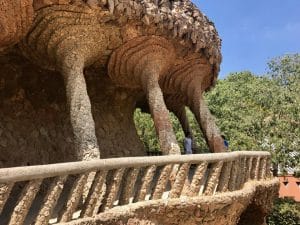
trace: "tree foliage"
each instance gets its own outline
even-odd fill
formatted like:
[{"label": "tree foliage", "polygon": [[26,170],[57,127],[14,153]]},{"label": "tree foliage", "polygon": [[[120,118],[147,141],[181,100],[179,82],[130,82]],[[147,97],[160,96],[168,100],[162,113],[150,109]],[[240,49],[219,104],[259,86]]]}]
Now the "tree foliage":
[{"label": "tree foliage", "polygon": [[299,85],[300,75],[299,77],[300,69],[300,55],[298,54],[290,54],[286,55],[274,58],[268,62],[269,72],[268,71],[268,76],[269,76],[277,82],[280,86],[284,86],[289,88],[290,89],[297,88],[293,90],[294,92],[299,87],[298,83]]},{"label": "tree foliage", "polygon": [[141,112],[141,110],[139,109],[137,109],[134,114],[134,120],[137,132],[146,149],[149,151],[159,151],[159,145],[157,137],[155,131],[155,129],[153,121],[151,118],[150,114]]},{"label": "tree foliage", "polygon": [[[205,96],[211,111],[215,116],[219,127],[229,142],[229,146],[232,151],[245,150],[266,150],[272,153],[274,163],[285,165],[295,166],[300,161],[298,153],[298,158],[291,155],[290,152],[300,152],[300,62],[300,57],[298,53],[294,55],[286,55],[272,59],[268,64],[269,70],[267,74],[263,76],[258,76],[248,71],[229,74],[226,79],[218,81],[216,87]],[[135,115],[135,120],[138,132],[147,149],[157,151],[159,147],[155,132],[154,125],[150,115],[137,111]],[[192,113],[188,110],[188,116],[198,148],[203,152],[207,151],[207,147],[204,141],[198,125]],[[171,118],[176,136],[181,148],[184,136],[180,124],[175,116],[171,113]]]},{"label": "tree foliage", "polygon": [[[134,121],[136,126],[137,132],[147,151],[153,151],[155,152],[160,151],[159,147],[159,143],[157,137],[154,124],[150,114],[141,112],[141,109],[136,109],[134,116]],[[203,136],[193,114],[187,108],[187,115],[190,122],[191,129],[193,130],[195,145],[199,150],[199,152],[207,152],[208,150],[206,145],[203,139]],[[182,152],[183,152],[183,141],[185,136],[180,123],[177,117],[172,113],[170,113],[170,117],[177,140]]]},{"label": "tree foliage", "polygon": [[258,77],[249,72],[242,72],[238,73],[232,73],[224,80],[219,81],[215,89],[206,95],[211,112],[218,118],[218,124],[230,143],[230,148],[233,150],[257,150],[261,149],[263,145],[269,137],[269,132],[265,132],[272,119],[271,114],[272,96],[276,87],[273,82],[266,78]]},{"label": "tree foliage", "polygon": [[[274,163],[281,164],[283,167],[288,166],[295,166],[299,159],[299,153],[298,158],[291,155],[291,152],[300,152],[300,121],[299,114],[300,110],[299,91],[300,81],[294,78],[292,82],[287,82],[283,85],[281,81],[274,71],[278,71],[270,67],[270,74],[275,73],[272,76],[268,75],[260,77],[256,76],[250,72],[231,73],[225,80],[219,81],[215,89],[211,92],[207,94],[208,103],[213,114],[217,117],[219,126],[229,141],[232,150],[266,150],[272,153]],[[285,74],[285,79],[291,80]],[[296,77],[295,72],[291,76]],[[276,63],[276,68],[280,67]],[[297,74],[300,78],[299,70]]]},{"label": "tree foliage", "polygon": [[[274,115],[274,119],[277,123],[276,129],[274,133],[276,132],[277,136],[282,137],[280,141],[273,140],[277,146],[276,150],[277,162],[284,164],[294,164],[298,162],[298,168],[300,165],[300,120],[300,54],[294,54],[292,55],[286,55],[272,59],[268,64],[269,70],[267,76],[276,82],[278,86],[278,92],[274,99],[277,107],[273,107]],[[298,157],[286,157],[293,151],[298,153]]]},{"label": "tree foliage", "polygon": [[[274,163],[279,164],[283,168],[290,166],[299,168],[300,156],[300,54],[286,55],[272,59],[268,64],[269,70],[267,74],[263,76],[257,76],[248,71],[229,74],[225,80],[219,80],[215,88],[205,96],[211,111],[215,116],[219,127],[228,140],[231,151],[246,150],[266,150],[272,153],[272,158]],[[269,225],[296,225],[300,224],[300,204],[292,200],[282,199],[278,199],[275,203],[274,209],[267,220]],[[148,150],[153,151],[159,151],[159,146],[155,131],[154,125],[150,115],[137,110],[134,117],[138,134]],[[187,110],[187,113],[193,133],[195,142],[201,152],[206,152],[207,148],[197,123],[191,111]],[[176,137],[182,149],[184,134],[177,118],[171,112],[171,119]],[[291,155],[290,152],[296,152],[299,156]]]},{"label": "tree foliage", "polygon": [[277,199],[275,202],[273,209],[271,213],[267,218],[267,221],[268,225],[296,225],[300,224],[300,205],[299,201],[298,203],[291,199]]}]

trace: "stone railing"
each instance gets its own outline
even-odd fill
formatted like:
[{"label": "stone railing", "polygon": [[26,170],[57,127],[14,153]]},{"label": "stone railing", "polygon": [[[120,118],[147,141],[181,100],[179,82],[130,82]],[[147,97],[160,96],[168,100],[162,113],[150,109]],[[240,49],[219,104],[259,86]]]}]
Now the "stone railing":
[{"label": "stone railing", "polygon": [[[42,224],[67,222],[74,219],[94,216],[118,205],[125,205],[143,201],[167,198],[178,198],[183,196],[194,197],[202,195],[216,195],[223,192],[230,192],[242,189],[244,184],[250,180],[262,180],[271,178],[270,169],[271,158],[269,152],[242,152],[188,155],[179,155],[104,159],[91,161],[76,162],[0,169],[0,213],[2,212],[0,220],[7,220],[7,224],[13,225],[24,224]],[[16,199],[13,203],[14,194]],[[57,210],[57,215],[53,212]]]}]

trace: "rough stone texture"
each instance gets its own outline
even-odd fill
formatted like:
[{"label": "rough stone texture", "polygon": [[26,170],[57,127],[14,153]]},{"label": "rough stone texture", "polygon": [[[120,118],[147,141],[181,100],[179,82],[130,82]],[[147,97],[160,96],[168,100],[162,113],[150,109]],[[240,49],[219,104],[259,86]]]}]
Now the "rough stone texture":
[{"label": "rough stone texture", "polygon": [[191,183],[190,188],[188,195],[192,197],[200,195],[199,194],[199,192],[201,187],[201,183],[205,174],[205,173],[207,169],[208,164],[207,163],[203,163],[199,165],[198,164],[196,170]]},{"label": "rough stone texture", "polygon": [[239,172],[239,162],[240,161],[236,160],[232,162],[231,172],[230,176],[229,183],[228,187],[229,191],[235,190],[237,186],[237,180]]},{"label": "rough stone texture", "polygon": [[75,182],[73,185],[68,197],[68,199],[65,204],[64,208],[61,212],[58,219],[60,223],[61,222],[67,222],[71,220],[74,212],[75,212],[77,208],[83,193],[84,187],[88,177],[88,173],[84,174],[82,174],[77,177]]},{"label": "rough stone texture", "polygon": [[[169,37],[171,32],[158,25],[167,19],[169,29],[173,30],[173,35],[171,40],[175,42],[177,37],[189,40],[194,44],[197,52],[203,48],[209,50],[204,54],[207,59],[213,68],[207,75],[209,78],[205,84],[203,90],[205,90],[213,83],[220,60],[219,47],[220,44],[213,27],[207,23],[206,18],[201,16],[190,2],[186,1],[179,1],[168,5],[168,2],[158,4],[150,1],[133,2],[125,1],[121,3],[117,2],[109,1],[108,6],[110,12],[119,17],[115,26],[106,23],[106,21],[116,21],[104,11],[91,10],[83,4],[79,7],[67,6],[46,8],[39,13],[37,21],[43,20],[39,23],[35,23],[33,30],[25,41],[25,51],[42,66],[53,68],[53,65],[45,65],[45,62],[40,60],[45,54],[50,58],[61,58],[59,54],[66,55],[71,49],[76,59],[85,53],[81,58],[88,57],[91,62],[96,55],[103,55],[100,51],[106,52],[117,47],[124,42],[129,41],[133,46],[137,44],[136,37],[143,35],[163,35]],[[157,131],[161,145],[162,151],[168,153],[179,153],[179,149],[175,139],[174,134],[170,131],[171,127],[166,109],[163,103],[162,95],[159,91],[157,83],[151,75],[154,72],[159,74],[164,67],[163,60],[158,59],[160,54],[157,50],[155,56],[148,60],[149,64],[143,71],[139,70],[138,76],[145,76],[144,73],[151,73],[148,80],[143,79],[148,85],[143,85],[149,100],[150,107],[156,125]],[[112,81],[120,80],[117,84],[131,88],[135,88],[135,85],[128,85],[132,79],[122,80],[127,75],[115,73],[109,77],[119,78]],[[74,48],[67,47],[76,40],[79,49],[74,52]],[[76,124],[72,123],[75,135],[82,133]],[[82,134],[78,139],[82,142],[87,142],[91,134],[86,137]],[[60,40],[70,34],[74,37],[69,41],[60,42]],[[90,42],[90,47],[80,49],[82,40],[85,44]],[[136,55],[141,56],[147,50],[140,48]],[[135,23],[135,20],[141,17],[144,24]],[[162,42],[161,46],[165,48],[172,43]],[[115,38],[111,38],[106,32],[114,33]],[[145,15],[137,9],[142,8],[146,10]],[[92,121],[91,116],[86,116],[84,120]],[[186,10],[193,12],[193,16],[186,14]],[[87,38],[81,36],[83,32],[89,35]],[[186,49],[188,43],[180,42]],[[215,150],[216,146],[213,146],[212,151],[222,151],[222,149]],[[160,99],[158,104],[154,104],[155,99]],[[68,16],[68,21],[62,17],[60,15]],[[72,120],[72,113],[76,110],[71,108],[71,122]],[[206,140],[214,141],[210,135]],[[73,120],[81,124],[79,119],[74,118]],[[152,70],[158,66],[162,68],[159,70]],[[121,48],[128,50],[127,44]],[[79,18],[78,12],[85,15]],[[117,65],[122,67],[120,62],[116,60]],[[118,25],[126,26],[120,30]],[[168,56],[172,62],[170,50]],[[88,113],[89,109],[87,105],[85,112]],[[206,114],[201,121],[206,121]],[[135,66],[135,61],[133,64],[129,62],[127,64]],[[205,134],[208,127],[204,126]],[[84,88],[84,83],[78,86]],[[219,135],[218,131],[211,133]],[[93,127],[88,129],[92,133]],[[65,61],[63,58],[57,62]],[[59,52],[54,50],[59,47]],[[91,144],[95,145],[96,139]],[[188,37],[183,38],[184,33]],[[91,46],[93,51],[89,53]],[[37,52],[32,54],[30,50]],[[70,68],[74,70],[76,74],[76,68]],[[42,43],[36,45],[35,42]],[[64,25],[55,25],[59,23]],[[76,11],[77,14],[71,13]],[[48,25],[47,29],[43,28]],[[154,20],[150,19],[154,16]],[[174,21],[174,25],[170,26]],[[145,61],[140,58],[140,61]],[[213,35],[206,35],[209,33]]]},{"label": "rough stone texture", "polygon": [[170,174],[171,174],[172,168],[174,166],[170,165],[166,165],[162,170],[158,179],[158,181],[155,189],[153,193],[153,197],[152,197],[154,200],[159,199],[162,197],[164,191],[165,191],[167,183],[168,183]]},{"label": "rough stone texture", "polygon": [[9,225],[22,225],[25,219],[33,201],[36,195],[39,190],[42,180],[38,179],[40,180],[33,180],[28,182],[28,183],[23,190],[19,199],[10,218]]},{"label": "rough stone texture", "polygon": [[247,170],[246,165],[246,161],[247,161],[246,157],[242,157],[241,159],[240,157],[240,172],[237,186],[241,188],[241,187],[245,182]]},{"label": "rough stone texture", "polygon": [[88,196],[87,195],[87,200],[85,201],[84,206],[81,212],[81,217],[88,217],[92,216],[94,212],[98,201],[100,200],[101,192],[103,188],[104,183],[106,179],[107,173],[107,171],[98,171],[96,174],[95,178],[91,187],[91,189]]},{"label": "rough stone texture", "polygon": [[141,182],[141,186],[137,189],[139,190],[136,197],[134,201],[141,201],[145,200],[145,198],[148,192],[154,176],[156,170],[156,166],[154,165],[147,168],[146,169],[143,177]]},{"label": "rough stone texture", "polygon": [[262,179],[266,178],[266,175],[267,171],[266,173],[267,167],[267,158],[263,158],[261,161],[259,170],[259,174],[258,179]]},{"label": "rough stone texture", "polygon": [[271,188],[266,191],[267,190],[262,187],[264,186],[259,186],[256,191],[255,195],[251,202],[243,213],[241,214],[240,219],[238,225],[262,225],[266,224],[266,217],[270,212],[271,208],[270,207],[273,203],[274,197],[279,195],[278,194],[279,188],[279,184],[278,181],[275,185],[274,183],[274,188]]},{"label": "rough stone texture", "polygon": [[252,178],[255,179],[259,179],[259,174],[261,166],[259,165],[261,165],[260,161],[261,163],[261,158],[259,157],[260,158],[256,158],[253,162],[253,171],[252,175],[253,174]]},{"label": "rough stone texture", "polygon": [[[152,204],[163,204],[171,219],[176,216],[174,224],[180,224],[187,218],[191,221],[197,221],[198,216],[190,214],[185,217],[186,211],[191,206],[185,203],[198,199],[208,202],[207,207],[214,208],[218,198],[222,199],[225,193],[239,195],[248,191],[247,187],[257,192],[257,186],[275,186],[279,182],[275,179],[271,180],[265,176],[261,179],[244,181],[238,172],[242,169],[230,169],[222,170],[226,163],[237,165],[241,168],[240,164],[248,158],[259,158],[259,168],[263,168],[266,164],[264,159],[269,158],[270,154],[266,152],[235,152],[230,153],[182,156],[178,155],[157,157],[146,157],[115,159],[106,159],[100,160],[28,167],[6,168],[0,170],[1,180],[4,184],[0,190],[2,202],[7,198],[6,192],[9,192],[8,181],[16,184],[10,194],[8,203],[4,209],[1,220],[12,220],[11,224],[18,223],[22,224],[26,217],[25,224],[30,224],[34,221],[38,224],[47,223],[47,220],[57,218],[60,223],[68,222],[73,219],[97,217],[98,214],[107,215],[104,213],[120,213],[118,209],[128,213],[128,209],[143,207],[145,202]],[[256,214],[265,216],[271,203],[269,198],[273,198],[278,190],[278,184],[276,190],[262,189],[259,193],[261,197],[249,197],[252,203],[246,205],[249,210],[244,212],[246,217],[267,201],[262,211]],[[140,217],[136,210],[128,215],[135,215],[127,220],[128,225],[134,221],[139,224],[147,221],[163,225],[166,222],[153,221],[152,213],[156,211],[148,207],[149,211],[144,212],[148,217]],[[231,188],[230,192],[225,192],[216,191],[221,181],[220,176],[224,178],[235,183]],[[84,190],[90,174],[94,174],[92,184],[85,199]],[[169,178],[175,164],[177,173],[173,183]],[[167,205],[177,198],[177,207]],[[238,211],[241,207],[229,213],[232,218]],[[214,212],[207,211],[203,216],[210,217]],[[19,191],[18,201],[13,198],[17,191]],[[175,212],[172,217],[169,208]],[[39,187],[43,179],[42,189]],[[271,191],[271,196],[265,193]],[[231,207],[230,203],[225,208]],[[232,174],[226,174],[229,170]],[[235,181],[244,182],[239,184]],[[236,219],[231,222],[237,223]],[[263,175],[262,170],[258,172]],[[182,206],[178,201],[182,201]],[[47,192],[42,190],[46,188]]]},{"label": "rough stone texture", "polygon": [[[247,183],[242,190],[220,194],[215,196],[202,196],[198,197],[162,200],[156,200],[138,203],[133,205],[116,207],[108,212],[102,213],[95,217],[69,222],[68,225],[90,225],[137,224],[144,225],[148,224],[159,225],[182,225],[186,224],[193,225],[199,224],[210,225],[237,225],[258,224],[262,225],[264,218],[271,208],[273,199],[277,194],[279,188],[277,179],[260,182],[255,181]],[[263,217],[259,218],[250,213],[255,211],[251,209],[254,209]]]},{"label": "rough stone texture", "polygon": [[0,52],[6,48],[14,44],[18,43],[20,39],[24,37],[27,33],[31,25],[34,16],[34,12],[32,4],[33,4],[33,0],[13,0],[15,1],[0,0]]},{"label": "rough stone texture", "polygon": [[102,212],[105,210],[112,208],[115,200],[116,200],[118,193],[120,189],[120,186],[124,172],[125,172],[125,168],[121,168],[114,171],[108,182],[107,188],[106,191],[104,198],[104,200],[101,206],[100,211]]},{"label": "rough stone texture", "polygon": [[183,190],[186,179],[187,176],[189,171],[190,165],[189,163],[185,163],[181,165],[179,170],[178,170],[174,184],[172,186],[169,196],[171,198],[178,198]]},{"label": "rough stone texture", "polygon": [[[251,174],[253,162],[252,164],[253,160],[253,158],[251,157],[249,158],[248,158],[246,163],[247,169],[247,173],[245,175],[245,180],[247,180],[251,178]],[[271,164],[270,166],[267,168],[271,168]]]},{"label": "rough stone texture", "polygon": [[[220,177],[219,183],[217,189],[218,192],[224,192],[228,190],[228,187],[230,178],[230,174],[232,166],[232,161],[228,161],[230,162],[226,162],[224,166],[222,167],[222,171]],[[248,181],[248,177],[247,179],[244,180],[247,181]]]},{"label": "rough stone texture", "polygon": [[172,100],[178,104],[180,103],[189,107],[195,115],[209,147],[212,152],[224,152],[225,150],[223,139],[221,138],[219,130],[215,123],[214,118],[211,114],[202,96],[204,91],[208,89],[211,83],[209,74],[213,74],[213,69],[210,65],[208,59],[201,54],[188,54],[183,59],[177,60],[171,70],[160,82],[163,92],[167,94],[170,103],[168,104],[172,105]]},{"label": "rough stone texture", "polygon": [[144,37],[136,38],[123,45],[115,51],[113,53],[109,61],[108,69],[108,73],[113,82],[123,87],[143,89],[147,97],[150,109],[156,129],[162,152],[165,154],[180,154],[180,149],[177,143],[175,135],[172,129],[169,113],[165,104],[162,92],[158,82],[170,68],[175,58],[175,51],[173,45],[167,40],[163,38],[155,36],[151,36],[149,37]]},{"label": "rough stone texture", "polygon": [[130,200],[130,198],[133,198],[135,184],[137,179],[140,168],[130,168],[129,171],[127,171],[125,183],[121,191],[120,197],[120,201],[119,199],[121,205],[129,204]]},{"label": "rough stone texture", "polygon": [[[202,93],[214,85],[219,69],[221,59],[220,50],[221,42],[213,25],[190,1],[159,1],[145,0],[141,1],[91,0],[26,0],[8,1],[0,0],[0,29],[4,30],[0,37],[0,46],[3,50],[0,54],[1,127],[0,145],[2,152],[0,160],[2,166],[26,165],[78,160],[88,160],[100,157],[101,151],[101,158],[144,154],[143,147],[137,136],[132,119],[132,115],[138,101],[146,97],[154,120],[162,151],[166,154],[179,154],[179,149],[169,119],[165,96],[178,97],[179,110],[177,114],[181,118],[183,106],[190,106],[195,114],[208,142],[210,149],[214,152],[223,151],[219,132],[201,97]],[[117,55],[122,49],[126,49],[126,54],[121,56],[129,60],[122,64],[118,59],[111,70],[107,70],[108,60],[113,55]],[[157,41],[156,47],[152,49],[138,43],[144,38]],[[188,66],[193,63],[188,79],[183,79],[185,74],[183,66]],[[129,68],[120,70],[121,74],[107,72],[124,65]],[[134,75],[138,80],[130,78],[127,72],[136,69]],[[175,83],[166,78],[177,78]],[[132,49],[139,50],[130,55]],[[140,64],[134,64],[138,57]],[[190,130],[186,124],[184,130]],[[17,42],[19,47],[12,47]],[[178,84],[184,85],[178,89]]]},{"label": "rough stone texture", "polygon": [[222,169],[223,163],[221,160],[220,162],[214,163],[212,166],[210,173],[208,177],[207,185],[204,194],[207,195],[212,195],[215,191],[216,188],[219,181],[220,174]]},{"label": "rough stone texture", "polygon": [[7,200],[9,196],[14,184],[12,183],[8,184],[0,184],[0,214],[2,213],[3,207],[4,207]]},{"label": "rough stone texture", "polygon": [[184,105],[182,105],[178,104],[178,98],[180,98],[179,96],[175,95],[164,95],[167,108],[172,112],[173,112],[178,119],[186,136],[189,134],[192,136],[192,141],[193,139],[193,132],[190,126]]},{"label": "rough stone texture", "polygon": [[[62,77],[58,73],[43,70],[33,65],[16,53],[11,53],[10,55],[0,56],[0,108],[0,167],[23,166],[29,165],[75,161],[76,157],[73,141],[72,130],[66,104],[65,91]],[[89,95],[92,101],[92,109],[95,119],[96,134],[102,149],[101,158],[127,156],[140,156],[145,154],[143,146],[137,135],[133,121],[134,104],[137,94],[122,88],[115,87],[107,77],[98,75],[93,69],[86,71],[86,75]]]},{"label": "rough stone texture", "polygon": [[42,225],[48,223],[48,222],[50,219],[55,206],[62,191],[64,186],[64,184],[67,178],[67,176],[62,176],[60,177],[56,177],[49,188],[44,200],[42,207],[39,212],[38,216],[37,216],[35,225]]}]

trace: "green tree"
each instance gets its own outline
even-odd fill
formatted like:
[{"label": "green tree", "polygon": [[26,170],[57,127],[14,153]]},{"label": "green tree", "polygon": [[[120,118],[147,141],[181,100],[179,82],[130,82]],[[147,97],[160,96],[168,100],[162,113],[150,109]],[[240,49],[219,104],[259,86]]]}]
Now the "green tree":
[{"label": "green tree", "polygon": [[[268,64],[269,66],[269,71],[267,76],[274,80],[278,86],[278,90],[274,99],[273,113],[274,112],[273,120],[275,124],[273,133],[275,133],[278,138],[273,138],[273,142],[277,147],[277,162],[283,165],[283,167],[290,164],[296,167],[297,161],[299,167],[300,157],[300,107],[300,54],[292,54],[290,55],[286,55],[272,59]],[[290,157],[290,152],[298,152],[298,156],[294,157]]]},{"label": "green tree", "polygon": [[256,76],[250,72],[246,71],[247,72],[234,73],[230,74],[225,80],[220,80],[214,89],[206,95],[210,109],[216,117],[218,121],[217,123],[229,141],[231,150],[269,150],[270,146],[265,143],[269,140],[269,129],[271,124],[272,110],[272,98],[277,86],[273,81],[265,77],[260,77]]},{"label": "green tree", "polygon": [[[160,151],[159,144],[155,130],[155,126],[150,114],[141,112],[140,108],[135,110],[134,116],[134,120],[137,132],[147,151],[151,151],[155,152]],[[194,116],[191,111],[187,107],[187,115],[190,122],[190,125],[193,132],[195,143],[199,150],[199,152],[204,152],[208,151],[201,132],[199,127]],[[172,113],[170,113],[171,120],[173,127],[174,132],[177,140],[182,152],[183,152],[183,141],[185,136],[180,123],[177,117]]]},{"label": "green tree", "polygon": [[[299,54],[276,57],[268,63],[269,71],[265,76],[257,76],[248,71],[229,74],[226,79],[218,81],[216,87],[205,95],[210,109],[217,119],[217,123],[221,130],[229,141],[231,150],[266,150],[272,152],[273,159],[274,163],[281,164],[284,168],[286,165],[295,166],[299,163],[300,153],[297,158],[291,156],[290,152],[300,152],[300,62],[300,58]],[[148,150],[155,151],[159,151],[159,146],[155,131],[154,125],[150,115],[137,110],[134,117],[138,133]],[[195,139],[196,144],[201,152],[208,151],[201,132],[193,114],[188,110],[186,110]],[[173,126],[178,142],[183,150],[182,144],[184,136],[182,129],[176,117],[171,113],[171,118]]]},{"label": "green tree", "polygon": [[274,206],[272,211],[268,217],[267,218],[267,224],[270,225],[296,225],[300,224],[300,203],[295,201],[291,199],[278,199],[274,202]]},{"label": "green tree", "polygon": [[[232,73],[224,80],[220,80],[213,91],[206,94],[208,100],[210,109],[217,118],[219,126],[230,142],[230,146],[232,150],[269,150],[272,154],[274,163],[280,164],[283,168],[287,166],[298,166],[300,159],[300,98],[300,56],[297,54],[293,55],[288,55],[276,58],[270,61],[269,66],[269,72],[264,76],[259,77],[249,72]],[[292,156],[290,152],[299,152],[298,156]]]},{"label": "green tree", "polygon": [[159,151],[159,145],[157,137],[155,131],[154,123],[152,119],[150,114],[141,112],[141,109],[136,109],[134,115],[134,120],[137,132],[147,151]]},{"label": "green tree", "polygon": [[300,69],[300,55],[298,54],[289,54],[274,58],[268,62],[269,71],[267,75],[277,81],[280,86],[284,86],[290,88],[295,92],[296,90],[292,88],[294,88],[298,89],[299,91]]}]

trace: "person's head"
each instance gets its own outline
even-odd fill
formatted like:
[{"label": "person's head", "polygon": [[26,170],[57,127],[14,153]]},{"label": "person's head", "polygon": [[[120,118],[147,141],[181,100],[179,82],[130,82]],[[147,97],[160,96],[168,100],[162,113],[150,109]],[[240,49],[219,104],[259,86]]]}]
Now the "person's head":
[{"label": "person's head", "polygon": [[226,138],[222,133],[221,137],[225,140],[226,140]]},{"label": "person's head", "polygon": [[187,132],[186,137],[191,138],[191,133],[189,132]]}]

